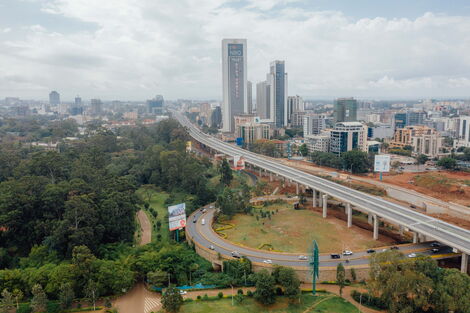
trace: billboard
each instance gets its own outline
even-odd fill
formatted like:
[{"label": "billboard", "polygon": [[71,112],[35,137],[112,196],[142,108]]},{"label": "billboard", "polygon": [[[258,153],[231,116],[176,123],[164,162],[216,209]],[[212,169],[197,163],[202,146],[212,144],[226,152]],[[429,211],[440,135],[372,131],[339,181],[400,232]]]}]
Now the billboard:
[{"label": "billboard", "polygon": [[192,143],[191,141],[187,141],[186,144],[186,152],[191,152],[192,150]]},{"label": "billboard", "polygon": [[374,171],[377,172],[389,172],[390,170],[390,155],[375,155],[374,167]]},{"label": "billboard", "polygon": [[185,203],[181,203],[176,205],[170,206],[168,207],[169,223],[169,230],[172,231],[177,229],[184,228],[186,225]]},{"label": "billboard", "polygon": [[233,169],[236,170],[244,170],[245,168],[245,162],[244,158],[238,155],[233,157]]}]

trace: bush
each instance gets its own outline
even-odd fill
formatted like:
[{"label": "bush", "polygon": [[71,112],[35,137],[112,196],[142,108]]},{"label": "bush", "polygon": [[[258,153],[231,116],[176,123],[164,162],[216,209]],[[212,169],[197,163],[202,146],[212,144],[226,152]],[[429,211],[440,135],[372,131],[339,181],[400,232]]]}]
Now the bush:
[{"label": "bush", "polygon": [[207,294],[204,294],[203,299],[205,301],[209,300],[209,298]]},{"label": "bush", "polygon": [[242,289],[238,289],[237,292],[237,294],[243,295],[243,290]]},{"label": "bush", "polygon": [[276,290],[276,295],[280,296],[283,295],[283,291],[281,287],[277,287]]},{"label": "bush", "polygon": [[249,297],[253,297],[253,292],[250,290],[247,291],[247,296]]},{"label": "bush", "polygon": [[197,300],[201,300],[201,296],[199,294],[197,297]]},{"label": "bush", "polygon": [[219,299],[223,298],[223,292],[219,292],[218,295],[218,297]]},{"label": "bush", "polygon": [[351,293],[352,298],[357,302],[368,307],[378,310],[383,310],[387,309],[387,304],[379,298],[373,296],[368,293],[362,293],[355,290],[354,289]]},{"label": "bush", "polygon": [[50,301],[50,302],[47,303],[46,310],[47,313],[59,313],[61,310],[60,305],[59,303]]},{"label": "bush", "polygon": [[18,313],[31,313],[32,311],[32,309],[29,304],[25,303],[21,304],[20,304],[18,309],[15,311]]}]

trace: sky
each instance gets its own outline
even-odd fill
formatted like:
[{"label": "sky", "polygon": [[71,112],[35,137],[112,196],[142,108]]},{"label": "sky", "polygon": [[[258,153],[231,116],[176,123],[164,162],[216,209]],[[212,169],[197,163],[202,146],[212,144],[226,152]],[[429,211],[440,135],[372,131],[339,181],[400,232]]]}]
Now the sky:
[{"label": "sky", "polygon": [[106,100],[146,100],[160,93],[167,99],[222,99],[221,39],[226,38],[247,38],[248,78],[254,85],[265,79],[271,60],[285,60],[288,74],[288,94],[320,99],[350,96],[373,99],[470,97],[470,1],[464,0],[235,0],[0,0],[0,97],[17,96],[26,99],[47,99],[50,90],[57,90],[64,101],[71,100],[78,94],[84,99],[99,98]]}]

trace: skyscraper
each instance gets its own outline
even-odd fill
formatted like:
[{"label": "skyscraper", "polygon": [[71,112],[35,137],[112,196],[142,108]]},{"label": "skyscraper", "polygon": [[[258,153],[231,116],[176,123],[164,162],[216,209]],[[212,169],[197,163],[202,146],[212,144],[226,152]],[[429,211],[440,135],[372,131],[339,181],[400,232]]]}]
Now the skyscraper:
[{"label": "skyscraper", "polygon": [[247,112],[248,114],[252,114],[253,113],[252,88],[252,83],[251,81],[247,81]]},{"label": "skyscraper", "polygon": [[82,101],[81,97],[77,96],[76,95],[74,102],[74,104],[70,106],[69,110],[70,114],[74,116],[77,115],[81,115],[83,114],[83,110]]},{"label": "skyscraper", "polygon": [[58,106],[60,103],[60,94],[56,91],[51,91],[49,95],[49,102],[51,106]]},{"label": "skyscraper", "polygon": [[275,60],[270,65],[269,82],[271,86],[271,110],[274,114],[271,115],[271,119],[278,128],[282,127],[287,126],[288,122],[287,107],[287,74],[285,71],[285,61]]},{"label": "skyscraper", "polygon": [[334,119],[335,123],[342,122],[353,122],[357,121],[357,100],[351,97],[352,98],[339,98],[335,101],[334,112]]},{"label": "skyscraper", "polygon": [[256,84],[256,105],[257,115],[262,119],[270,119],[270,86],[267,81],[263,81]]},{"label": "skyscraper", "polygon": [[102,103],[100,99],[91,99],[91,114],[97,116],[101,115],[102,113]]},{"label": "skyscraper", "polygon": [[162,95],[157,95],[156,97],[150,100],[147,100],[148,113],[153,114],[161,115],[163,113],[164,99]]},{"label": "skyscraper", "polygon": [[287,111],[288,123],[292,125],[292,115],[295,113],[304,112],[305,110],[305,106],[302,97],[301,97],[297,95],[295,96],[289,96],[287,99]]},{"label": "skyscraper", "polygon": [[222,39],[222,67],[223,89],[222,119],[223,126],[222,130],[225,132],[234,132],[234,116],[248,112],[247,89],[247,43],[246,39]]}]

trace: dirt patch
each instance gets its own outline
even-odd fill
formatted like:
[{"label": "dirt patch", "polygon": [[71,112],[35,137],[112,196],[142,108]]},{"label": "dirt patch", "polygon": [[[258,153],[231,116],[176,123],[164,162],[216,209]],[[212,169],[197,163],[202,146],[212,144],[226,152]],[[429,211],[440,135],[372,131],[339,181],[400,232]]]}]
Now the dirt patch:
[{"label": "dirt patch", "polygon": [[137,215],[141,229],[141,236],[139,245],[143,245],[147,244],[151,242],[151,231],[152,227],[147,215],[146,214],[143,210],[139,210],[137,214]]}]

